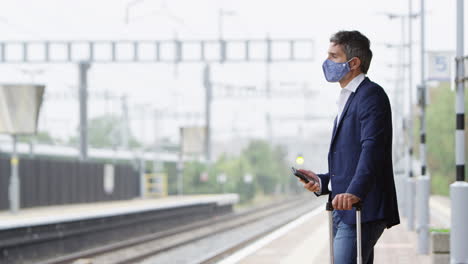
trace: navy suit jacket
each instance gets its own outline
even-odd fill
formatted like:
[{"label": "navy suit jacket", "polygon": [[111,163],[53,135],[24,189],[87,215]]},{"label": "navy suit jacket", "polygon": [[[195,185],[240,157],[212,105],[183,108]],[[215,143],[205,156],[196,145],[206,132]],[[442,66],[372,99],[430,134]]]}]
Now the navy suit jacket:
[{"label": "navy suit jacket", "polygon": [[[321,195],[329,194],[328,184],[331,179],[332,191],[332,199],[336,194],[351,193],[360,198],[362,202],[362,222],[369,222],[379,220],[385,220],[387,228],[400,223],[397,203],[392,162],[392,122],[391,109],[388,97],[382,87],[365,78],[358,87],[356,91],[349,96],[340,118],[339,123],[335,125],[331,141],[328,157],[329,172],[325,174],[318,174],[322,183]],[[354,210],[336,210],[343,222],[347,224],[355,224],[355,214]]]}]

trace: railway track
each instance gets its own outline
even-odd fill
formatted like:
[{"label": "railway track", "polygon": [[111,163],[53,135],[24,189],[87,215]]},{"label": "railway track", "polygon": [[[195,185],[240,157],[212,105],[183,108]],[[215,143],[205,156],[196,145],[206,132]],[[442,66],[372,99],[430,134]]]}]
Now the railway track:
[{"label": "railway track", "polygon": [[237,242],[229,245],[218,245],[218,248],[212,248],[204,252],[200,252],[195,258],[191,257],[187,263],[213,263],[227,255],[265,235],[285,224],[295,219],[302,214],[322,204],[318,199],[313,199],[309,196],[305,196],[267,205],[242,212],[234,213],[159,232],[139,237],[68,255],[42,262],[39,264],[57,264],[74,263],[97,264],[160,263],[172,263],[164,261],[151,261],[150,259],[160,255],[182,247],[194,242],[213,238],[218,234],[228,232],[236,232],[237,229],[251,225],[258,224],[266,219],[273,219],[283,214],[283,220],[272,224],[260,231],[256,232],[251,232]]}]

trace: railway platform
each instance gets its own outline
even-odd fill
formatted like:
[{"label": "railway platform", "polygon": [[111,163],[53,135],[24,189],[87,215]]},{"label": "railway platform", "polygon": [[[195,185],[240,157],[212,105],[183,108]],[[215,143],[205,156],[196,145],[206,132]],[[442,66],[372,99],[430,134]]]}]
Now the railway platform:
[{"label": "railway platform", "polygon": [[52,224],[108,217],[132,214],[151,211],[207,204],[215,204],[219,207],[232,207],[239,199],[237,194],[226,194],[222,195],[197,195],[175,196],[170,196],[163,198],[134,199],[130,200],[102,202],[78,204],[50,206],[21,209],[19,213],[13,214],[7,211],[0,211],[0,231],[3,230],[25,227],[30,227],[48,224]]},{"label": "railway platform", "polygon": [[46,260],[108,244],[117,241],[134,238],[159,230],[166,230],[190,223],[223,215],[232,212],[234,205],[239,199],[237,194],[216,195],[178,196],[154,199],[138,199],[119,201],[57,206],[40,207],[21,210],[17,215],[6,211],[0,212],[0,263],[41,263]]},{"label": "railway platform", "polygon": [[[220,264],[231,264],[235,263],[244,264],[294,264],[329,263],[328,232],[328,215],[324,208],[317,208],[317,209],[303,216],[299,219],[278,230],[248,246],[220,262]],[[384,264],[431,263],[431,259],[430,255],[421,255],[417,254],[417,232],[407,230],[406,218],[402,218],[401,224],[385,230],[381,238],[375,247],[375,256],[374,263]],[[450,201],[447,197],[437,196],[431,196],[430,200],[431,216],[430,223],[431,227],[448,227],[450,223]]]}]

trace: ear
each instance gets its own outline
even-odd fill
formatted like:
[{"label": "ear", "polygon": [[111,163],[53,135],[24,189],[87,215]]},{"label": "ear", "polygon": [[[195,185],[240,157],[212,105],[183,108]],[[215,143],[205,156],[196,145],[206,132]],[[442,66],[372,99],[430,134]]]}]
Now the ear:
[{"label": "ear", "polygon": [[350,64],[350,69],[353,70],[359,70],[361,65],[361,60],[357,57],[355,57],[350,61],[349,66]]}]

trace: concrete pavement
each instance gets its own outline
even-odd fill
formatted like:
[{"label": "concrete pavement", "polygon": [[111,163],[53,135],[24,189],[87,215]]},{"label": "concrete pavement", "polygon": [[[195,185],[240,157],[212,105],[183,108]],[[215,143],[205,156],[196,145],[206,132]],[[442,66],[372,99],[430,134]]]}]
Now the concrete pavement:
[{"label": "concrete pavement", "polygon": [[[247,254],[243,257],[237,257],[234,261],[227,259],[221,262],[225,264],[231,263],[250,264],[270,264],[277,263],[284,264],[329,263],[328,220],[328,215],[324,209],[303,218],[301,223],[297,224],[282,235],[276,237],[270,241],[262,241],[263,245],[251,253]],[[375,248],[375,256],[374,263],[384,264],[431,263],[431,255],[418,255],[416,251],[417,247],[417,233],[413,231],[407,231],[406,219],[403,219],[401,224],[385,231]],[[447,197],[437,196],[431,196],[430,203],[431,214],[430,227],[449,227],[450,223],[450,201]]]}]

